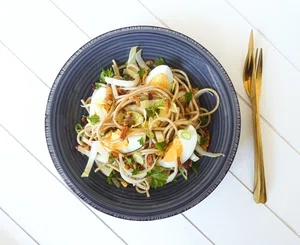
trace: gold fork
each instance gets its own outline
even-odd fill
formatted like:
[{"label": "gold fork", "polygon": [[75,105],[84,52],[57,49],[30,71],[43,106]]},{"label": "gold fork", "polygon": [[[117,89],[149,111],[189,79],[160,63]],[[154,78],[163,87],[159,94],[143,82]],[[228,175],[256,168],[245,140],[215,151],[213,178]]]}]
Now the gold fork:
[{"label": "gold fork", "polygon": [[253,31],[251,31],[248,48],[248,53],[245,62],[243,74],[244,87],[251,101],[252,107],[252,114],[254,134],[255,163],[254,166],[254,200],[258,203],[265,203],[267,199],[264,169],[263,153],[260,122],[260,109],[259,102],[261,91],[262,78],[263,62],[263,56],[261,48],[258,54],[258,49],[256,49],[256,53],[254,58],[254,50]]}]

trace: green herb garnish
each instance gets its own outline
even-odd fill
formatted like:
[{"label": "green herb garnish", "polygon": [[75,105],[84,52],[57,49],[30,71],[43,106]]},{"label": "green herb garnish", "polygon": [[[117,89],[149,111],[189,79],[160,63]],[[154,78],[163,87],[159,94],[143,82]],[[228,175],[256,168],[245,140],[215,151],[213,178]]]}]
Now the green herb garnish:
[{"label": "green herb garnish", "polygon": [[192,163],[192,168],[196,175],[197,177],[198,173],[198,164],[195,162]]},{"label": "green herb garnish", "polygon": [[108,176],[106,180],[108,184],[112,185],[110,184],[112,184],[112,180],[111,180],[114,176],[115,175],[111,172],[109,176]]},{"label": "green herb garnish", "polygon": [[112,67],[111,67],[107,69],[102,69],[102,71],[100,75],[100,82],[105,83],[106,83],[105,78],[106,77],[113,77],[114,75]]},{"label": "green herb garnish", "polygon": [[163,168],[155,168],[153,169],[146,174],[148,175],[146,176],[151,177],[151,182],[150,184],[151,188],[157,188],[161,187],[165,185],[167,180],[167,177],[165,173]]},{"label": "green herb garnish", "polygon": [[94,115],[87,117],[88,121],[93,125],[97,124],[100,120],[99,116],[95,113]]},{"label": "green herb garnish", "polygon": [[77,134],[81,131],[83,130],[83,128],[80,124],[76,124],[75,126],[75,130]]},{"label": "green herb garnish", "polygon": [[95,86],[97,90],[98,89],[102,87],[101,83],[97,82],[95,82]]},{"label": "green herb garnish", "polygon": [[134,160],[132,158],[125,156],[125,160],[126,159],[128,163],[133,164],[134,164]]},{"label": "green herb garnish", "polygon": [[201,125],[203,125],[207,124],[208,120],[208,116],[202,116],[204,117],[200,117],[199,120],[201,123]]},{"label": "green herb garnish", "polygon": [[146,70],[145,68],[141,68],[138,72],[139,76],[142,77],[143,77],[144,74]]},{"label": "green herb garnish", "polygon": [[138,141],[142,147],[145,143],[145,141],[144,137],[141,137]]},{"label": "green herb garnish", "polygon": [[178,180],[174,178],[172,181],[172,183],[176,184],[178,181]]},{"label": "green herb garnish", "polygon": [[145,108],[146,112],[148,118],[152,117],[153,118],[157,116],[159,114],[160,110],[159,108],[152,106],[154,107]]},{"label": "green herb garnish", "polygon": [[154,62],[156,66],[163,65],[165,64],[165,60],[163,58],[159,57],[157,58],[156,58]]},{"label": "green herb garnish", "polygon": [[112,184],[112,178],[116,177],[115,173],[113,172],[111,172],[109,176],[108,176],[106,180],[108,184]]},{"label": "green herb garnish", "polygon": [[109,162],[115,162],[116,160],[113,156],[109,156]]},{"label": "green herb garnish", "polygon": [[113,184],[112,179],[113,178],[120,178],[121,177],[119,173],[117,171],[116,173],[112,172],[111,172],[109,176],[108,176],[106,180],[108,184]]},{"label": "green herb garnish", "polygon": [[193,94],[190,92],[186,92],[185,95],[185,99],[186,103],[188,103],[192,100]]},{"label": "green herb garnish", "polygon": [[140,172],[139,171],[138,169],[134,169],[132,172],[132,175],[136,175]]},{"label": "green herb garnish", "polygon": [[200,145],[202,145],[206,143],[207,139],[206,137],[202,137],[201,135],[200,141]]},{"label": "green herb garnish", "polygon": [[159,107],[164,107],[166,103],[166,99],[164,99],[166,98],[162,99],[154,103],[153,106],[151,106],[147,108],[145,108],[148,119],[149,118],[151,117],[154,118],[160,113],[160,111]]},{"label": "green herb garnish", "polygon": [[165,146],[166,146],[166,142],[164,141],[160,142],[155,143],[155,147],[161,151],[163,151]]}]

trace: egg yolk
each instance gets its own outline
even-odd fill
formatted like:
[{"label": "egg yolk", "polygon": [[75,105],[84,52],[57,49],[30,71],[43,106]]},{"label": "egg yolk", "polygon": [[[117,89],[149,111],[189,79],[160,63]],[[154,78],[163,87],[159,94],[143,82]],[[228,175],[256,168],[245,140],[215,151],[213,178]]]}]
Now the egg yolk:
[{"label": "egg yolk", "polygon": [[108,143],[104,143],[106,147],[111,149],[114,150],[121,150],[127,147],[128,145],[128,140],[121,141],[114,143],[110,143],[119,139],[120,139],[121,133],[122,132],[118,129],[117,131],[113,132],[112,132],[111,136],[105,139],[105,141]]},{"label": "egg yolk", "polygon": [[167,75],[163,74],[164,73],[160,73],[158,74],[151,79],[150,84],[152,86],[158,87],[162,87],[168,89],[168,79]]},{"label": "egg yolk", "polygon": [[183,149],[182,145],[178,137],[175,137],[173,141],[170,144],[166,150],[163,160],[163,161],[168,162],[174,161],[178,159],[177,158],[181,156]]}]

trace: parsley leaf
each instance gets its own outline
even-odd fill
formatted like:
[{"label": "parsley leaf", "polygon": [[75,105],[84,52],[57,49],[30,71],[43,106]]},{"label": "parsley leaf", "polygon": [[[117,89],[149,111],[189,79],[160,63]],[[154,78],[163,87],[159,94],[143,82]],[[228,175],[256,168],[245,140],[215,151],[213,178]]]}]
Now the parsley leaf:
[{"label": "parsley leaf", "polygon": [[146,68],[143,68],[139,70],[138,73],[140,77],[144,77],[143,76],[146,70],[144,69]]},{"label": "parsley leaf", "polygon": [[112,178],[120,178],[121,177],[119,172],[114,172],[116,173],[112,172],[111,172],[109,176],[108,176],[106,180],[108,184],[111,184],[109,185],[113,184],[113,182]]},{"label": "parsley leaf", "polygon": [[105,78],[106,77],[113,77],[114,75],[112,68],[111,66],[110,68],[106,69],[102,69],[102,71],[100,75],[100,80],[102,83],[106,83]]},{"label": "parsley leaf", "polygon": [[165,60],[163,58],[159,57],[157,58],[156,58],[154,62],[156,66],[163,65],[165,64]]},{"label": "parsley leaf", "polygon": [[197,177],[198,173],[198,164],[195,162],[192,163],[192,168],[196,175]]},{"label": "parsley leaf", "polygon": [[133,164],[134,164],[134,160],[132,158],[125,156],[125,160],[126,159],[128,163]]},{"label": "parsley leaf", "polygon": [[205,125],[208,121],[208,116],[202,116],[204,117],[200,117],[199,120],[201,123],[201,125]]},{"label": "parsley leaf", "polygon": [[174,178],[172,181],[172,183],[176,184],[178,181],[178,180]]},{"label": "parsley leaf", "polygon": [[206,137],[201,137],[200,140],[200,145],[202,145],[206,143],[207,139]]},{"label": "parsley leaf", "polygon": [[152,107],[145,108],[147,116],[148,116],[148,118],[152,117],[153,118],[157,116],[159,114],[160,110],[160,109],[154,106]]},{"label": "parsley leaf", "polygon": [[76,124],[75,126],[75,130],[77,134],[81,131],[83,130],[83,128],[80,124]]},{"label": "parsley leaf", "polygon": [[150,184],[151,188],[157,188],[161,187],[165,185],[167,180],[167,177],[165,173],[163,168],[155,168],[153,169],[146,174],[148,175],[146,176],[151,177],[151,182]]},{"label": "parsley leaf", "polygon": [[109,156],[109,162],[115,162],[116,160],[113,156]]},{"label": "parsley leaf", "polygon": [[99,116],[95,113],[94,115],[87,117],[87,118],[92,125],[93,125],[97,124],[100,120]]},{"label": "parsley leaf", "polygon": [[138,141],[140,144],[141,145],[143,146],[145,144],[145,140],[144,137],[141,137]]},{"label": "parsley leaf", "polygon": [[136,175],[140,172],[138,171],[140,170],[136,169],[132,171],[132,175]]},{"label": "parsley leaf", "polygon": [[153,106],[146,108],[145,108],[147,116],[148,116],[149,119],[151,117],[154,118],[160,113],[160,111],[159,107],[164,107],[166,103],[166,99],[164,98],[154,103]]},{"label": "parsley leaf", "polygon": [[186,92],[185,95],[185,99],[186,103],[188,103],[192,100],[192,96],[193,96],[191,92]]},{"label": "parsley leaf", "polygon": [[164,141],[160,142],[155,143],[155,147],[161,151],[163,151],[165,146],[166,146],[166,142]]},{"label": "parsley leaf", "polygon": [[97,82],[95,82],[95,86],[97,90],[98,89],[102,87],[101,83]]},{"label": "parsley leaf", "polygon": [[109,176],[108,176],[106,180],[108,184],[112,185],[110,184],[112,184],[112,180],[110,180],[114,177],[115,177],[113,172],[111,172]]}]

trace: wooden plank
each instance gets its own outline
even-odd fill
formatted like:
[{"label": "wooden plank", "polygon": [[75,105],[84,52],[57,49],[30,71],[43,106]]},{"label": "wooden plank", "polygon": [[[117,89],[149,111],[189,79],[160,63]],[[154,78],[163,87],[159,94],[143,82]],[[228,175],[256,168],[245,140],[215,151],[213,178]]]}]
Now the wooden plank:
[{"label": "wooden plank", "polygon": [[1,244],[10,245],[15,245],[19,244],[26,245],[36,245],[37,243],[21,228],[5,213],[0,209],[0,240]]},{"label": "wooden plank", "polygon": [[267,209],[263,205],[259,205],[254,202],[252,194],[245,189],[231,174],[228,174],[212,195],[195,207],[185,212],[185,215],[200,229],[208,236],[210,237],[215,244],[245,245],[262,244],[270,244],[274,245],[291,244],[295,245],[300,243],[300,239]]},{"label": "wooden plank", "polygon": [[278,51],[284,56],[300,71],[300,49],[299,45],[300,41],[300,33],[298,30],[298,24],[300,21],[300,8],[299,1],[295,0],[279,1],[266,0],[262,1],[258,0],[251,1],[243,0],[227,0],[238,13],[242,16],[266,37],[271,44],[275,46]]},{"label": "wooden plank", "polygon": [[0,40],[14,53],[47,84],[51,86],[60,69],[71,55],[86,42],[90,39],[83,33],[49,1],[30,0],[26,1],[13,0],[11,1],[0,1],[0,33]]}]

